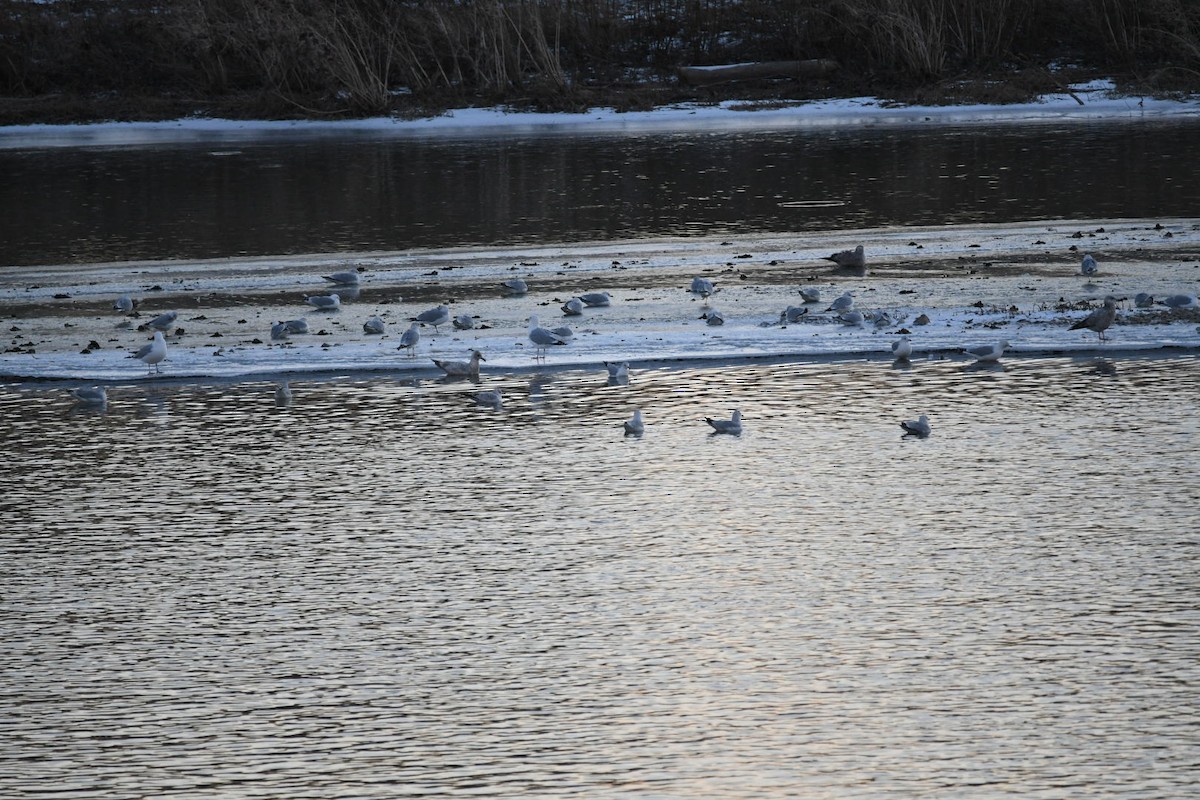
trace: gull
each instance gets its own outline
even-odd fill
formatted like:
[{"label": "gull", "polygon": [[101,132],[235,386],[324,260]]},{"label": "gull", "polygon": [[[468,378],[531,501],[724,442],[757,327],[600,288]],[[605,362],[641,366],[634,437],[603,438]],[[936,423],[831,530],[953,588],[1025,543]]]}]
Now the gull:
[{"label": "gull", "polygon": [[565,340],[560,336],[552,331],[540,326],[538,316],[534,315],[529,318],[529,325],[528,338],[535,346],[535,359],[540,353],[543,358],[546,350],[549,346],[566,344]]},{"label": "gull", "polygon": [[880,328],[889,326],[892,324],[892,320],[890,316],[886,311],[881,310],[879,311],[871,312],[868,316],[872,319],[873,323],[876,328]]},{"label": "gull", "polygon": [[71,390],[71,393],[80,404],[91,406],[104,406],[107,402],[107,391],[102,387],[79,387]]},{"label": "gull", "polygon": [[311,295],[305,297],[305,302],[320,310],[324,310],[328,311],[337,310],[340,306],[340,296],[336,292],[329,295]]},{"label": "gull", "polygon": [[306,318],[299,318],[301,319],[290,320],[283,323],[286,327],[289,334],[306,334],[309,332],[309,328]]},{"label": "gull", "polygon": [[178,316],[178,311],[170,311],[159,315],[150,320],[144,327],[163,332],[167,332]]},{"label": "gull", "polygon": [[373,316],[364,322],[363,327],[365,333],[370,334],[383,334],[386,329],[386,323],[378,316]]},{"label": "gull", "polygon": [[1105,339],[1104,331],[1114,323],[1116,317],[1117,305],[1116,299],[1110,295],[1103,300],[1103,306],[1092,311],[1088,316],[1072,325],[1068,330],[1087,329],[1098,333],[1101,342]]},{"label": "gull", "polygon": [[629,366],[628,362],[623,362],[619,363],[606,361],[604,364],[608,373],[608,385],[624,385],[629,383]]},{"label": "gull", "polygon": [[855,310],[848,310],[838,315],[839,320],[846,326],[860,326],[865,318],[862,312]]},{"label": "gull", "polygon": [[972,356],[979,362],[997,362],[1009,346],[1008,340],[1001,340],[995,343],[987,345],[964,348],[963,351]]},{"label": "gull", "polygon": [[498,410],[502,407],[502,395],[499,389],[480,391],[474,395],[474,399],[477,405],[488,407]]},{"label": "gull", "polygon": [[780,323],[795,323],[799,321],[801,317],[807,314],[809,310],[804,306],[797,307],[789,305],[780,315]]},{"label": "gull", "polygon": [[578,298],[572,298],[561,306],[561,310],[565,316],[575,316],[583,314],[584,303]]},{"label": "gull", "polygon": [[290,388],[288,381],[284,380],[276,387],[274,394],[274,399],[277,406],[284,406],[290,403],[293,398],[293,394]]},{"label": "gull", "polygon": [[435,328],[435,332],[440,332],[438,329],[441,324],[446,324],[450,319],[449,309],[447,305],[443,304],[433,308],[422,312],[411,319],[417,322],[431,325]]},{"label": "gull", "polygon": [[850,292],[846,291],[832,302],[830,307],[825,311],[835,311],[839,312],[851,310],[854,304],[854,298]]},{"label": "gull", "polygon": [[153,340],[128,357],[140,359],[149,366],[154,366],[155,372],[160,372],[158,364],[166,358],[167,350],[166,343],[162,331],[155,331]]},{"label": "gull", "polygon": [[927,415],[921,414],[918,420],[909,420],[901,422],[900,425],[905,431],[906,436],[910,435],[919,438],[924,438],[930,435],[931,429],[929,424]]},{"label": "gull", "polygon": [[1096,275],[1098,272],[1098,265],[1096,259],[1090,254],[1085,254],[1082,260],[1080,274],[1088,277]]},{"label": "gull", "polygon": [[897,361],[908,361],[912,353],[913,349],[910,341],[907,336],[903,336],[892,343],[891,348],[894,356]]},{"label": "gull", "polygon": [[799,291],[802,298],[805,303],[819,303],[821,299],[821,294],[819,289],[813,288],[808,289],[802,288]]},{"label": "gull", "polygon": [[862,245],[858,245],[854,250],[846,250],[834,253],[824,259],[830,260],[836,263],[840,267],[861,269],[865,267],[865,260],[864,249]]},{"label": "gull", "polygon": [[644,424],[640,409],[635,409],[631,418],[623,423],[624,430],[626,436],[632,435],[639,436],[644,433]]},{"label": "gull", "polygon": [[1188,294],[1177,294],[1166,297],[1163,301],[1163,305],[1172,308],[1189,308],[1197,306],[1197,296]]},{"label": "gull", "polygon": [[714,433],[719,434],[723,433],[726,434],[739,435],[742,429],[741,422],[741,414],[740,410],[735,410],[729,420],[717,419],[706,417],[705,421],[714,429]]},{"label": "gull", "polygon": [[706,299],[716,292],[716,290],[712,281],[709,279],[697,276],[692,279],[691,286],[689,291],[694,294]]},{"label": "gull", "polygon": [[459,330],[469,330],[475,328],[475,322],[472,316],[464,313],[457,316],[452,320],[452,323],[455,328]]},{"label": "gull", "polygon": [[288,338],[290,331],[287,322],[277,322],[271,326],[270,335],[272,340],[284,340]]},{"label": "gull", "polygon": [[486,360],[478,350],[471,350],[471,357],[469,361],[445,360],[432,359],[435,364],[451,377],[469,377],[478,378],[481,360]]},{"label": "gull", "polygon": [[706,324],[710,326],[718,326],[723,325],[725,321],[723,315],[718,310],[712,309],[702,316],[701,318],[706,320]]},{"label": "gull", "polygon": [[508,294],[517,296],[526,294],[528,290],[528,286],[525,280],[518,278],[512,278],[501,283]]},{"label": "gull", "polygon": [[1137,294],[1134,299],[1135,305],[1138,308],[1148,308],[1154,306],[1154,299],[1152,295],[1144,292]]},{"label": "gull", "polygon": [[326,280],[336,285],[351,286],[357,286],[360,282],[360,277],[357,271],[343,271],[330,274],[332,275],[321,276]]},{"label": "gull", "polygon": [[554,334],[565,340],[573,338],[574,334],[573,330],[568,326],[563,325],[548,329]]},{"label": "gull", "polygon": [[611,299],[611,295],[607,292],[591,292],[580,295],[578,299],[582,301],[587,307],[605,307],[610,305]]},{"label": "gull", "polygon": [[132,298],[128,295],[124,295],[114,300],[113,309],[116,311],[127,314],[133,312],[138,304],[138,301]]},{"label": "gull", "polygon": [[415,357],[415,349],[420,340],[419,323],[414,321],[406,331],[401,336],[399,345],[397,349],[408,349],[410,357]]}]

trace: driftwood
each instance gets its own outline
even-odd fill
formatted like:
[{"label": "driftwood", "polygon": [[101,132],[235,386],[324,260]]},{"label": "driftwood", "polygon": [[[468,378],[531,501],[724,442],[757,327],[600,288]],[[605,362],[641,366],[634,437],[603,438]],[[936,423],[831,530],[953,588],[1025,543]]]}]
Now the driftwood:
[{"label": "driftwood", "polygon": [[820,77],[831,73],[839,67],[838,63],[831,59],[812,59],[801,61],[783,61],[761,62],[711,67],[678,67],[676,71],[679,78],[685,84],[696,86],[710,85],[732,81],[777,77],[804,78]]}]

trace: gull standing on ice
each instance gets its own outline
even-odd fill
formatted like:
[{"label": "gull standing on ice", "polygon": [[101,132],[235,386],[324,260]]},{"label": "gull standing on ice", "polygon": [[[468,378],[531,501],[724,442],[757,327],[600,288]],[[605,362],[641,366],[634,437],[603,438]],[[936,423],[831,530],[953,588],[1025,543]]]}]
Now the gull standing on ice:
[{"label": "gull standing on ice", "polygon": [[927,415],[921,414],[918,420],[909,420],[901,422],[900,425],[905,431],[906,436],[910,435],[920,438],[924,438],[930,435],[931,429],[929,424]]},{"label": "gull standing on ice", "polygon": [[912,344],[907,336],[902,336],[901,338],[893,342],[891,347],[895,360],[900,361],[908,361],[913,351]]},{"label": "gull standing on ice", "polygon": [[832,311],[841,312],[851,310],[854,304],[854,298],[850,292],[846,291],[832,302],[830,307],[826,309],[827,312]]},{"label": "gull standing on ice", "polygon": [[363,327],[365,333],[370,334],[383,334],[386,329],[386,323],[378,316],[372,316],[364,322]]},{"label": "gull standing on ice", "polygon": [[607,292],[591,292],[580,295],[578,299],[582,301],[587,307],[606,307],[610,305],[611,301],[611,295]]},{"label": "gull standing on ice", "polygon": [[1096,259],[1090,254],[1085,254],[1082,259],[1080,273],[1081,275],[1089,277],[1096,275],[1098,272],[1098,265]]},{"label": "gull standing on ice", "polygon": [[841,313],[838,317],[842,324],[850,327],[861,326],[865,318],[862,312],[852,309]]},{"label": "gull standing on ice", "polygon": [[1098,333],[1100,341],[1105,341],[1104,331],[1114,323],[1117,311],[1117,300],[1111,295],[1104,298],[1103,306],[1092,311],[1088,316],[1072,325],[1069,330],[1087,329]]},{"label": "gull standing on ice", "polygon": [[457,316],[451,321],[456,330],[469,330],[475,328],[475,322],[473,317],[469,314],[464,313]]},{"label": "gull standing on ice", "polygon": [[644,433],[644,424],[640,409],[635,409],[631,418],[623,423],[624,431],[626,436],[632,435],[639,436]]},{"label": "gull standing on ice", "polygon": [[271,326],[270,333],[271,339],[275,341],[284,340],[288,339],[290,331],[287,323],[282,321],[276,323]]},{"label": "gull standing on ice", "polygon": [[79,387],[81,388],[72,389],[71,393],[80,404],[90,406],[103,406],[107,404],[107,391],[102,387]]},{"label": "gull standing on ice", "polygon": [[715,309],[712,309],[700,317],[706,320],[706,324],[710,326],[719,326],[724,324],[725,320],[722,313]]},{"label": "gull standing on ice", "polygon": [[573,338],[574,334],[573,330],[568,326],[563,325],[552,328],[549,328],[550,332],[562,338],[564,341]]},{"label": "gull standing on ice", "polygon": [[421,338],[419,328],[419,323],[414,321],[410,326],[401,336],[398,350],[404,349],[408,349],[410,357],[415,357],[415,349]]},{"label": "gull standing on ice", "polygon": [[797,323],[803,316],[807,314],[809,310],[803,306],[798,307],[789,305],[780,315],[780,323]]},{"label": "gull standing on ice", "polygon": [[358,271],[340,271],[322,277],[326,280],[336,285],[349,286],[357,286],[360,282],[360,277]]},{"label": "gull standing on ice", "polygon": [[167,352],[167,346],[162,331],[155,331],[153,340],[128,357],[142,360],[148,367],[153,366],[155,372],[160,372],[158,364],[166,358]]},{"label": "gull standing on ice", "polygon": [[690,292],[702,298],[706,299],[716,292],[716,290],[712,281],[709,279],[697,276],[692,279],[690,288]]},{"label": "gull standing on ice", "polygon": [[411,319],[417,322],[432,325],[435,329],[435,333],[440,333],[439,328],[440,324],[446,324],[450,319],[449,309],[447,305],[443,304],[433,308],[422,312]]},{"label": "gull standing on ice", "polygon": [[805,303],[819,303],[821,300],[821,294],[818,288],[801,288],[799,292],[802,298]]},{"label": "gull standing on ice", "polygon": [[963,351],[975,358],[977,362],[997,362],[1009,346],[1008,340],[1001,340],[995,343],[987,345],[964,348]]},{"label": "gull standing on ice", "polygon": [[1166,297],[1161,303],[1170,308],[1178,309],[1179,308],[1191,308],[1197,306],[1197,299],[1196,295],[1186,294],[1177,294]]},{"label": "gull standing on ice", "polygon": [[1138,308],[1149,308],[1153,306],[1155,301],[1152,295],[1148,293],[1143,292],[1137,294],[1134,299],[1135,306]]},{"label": "gull standing on ice", "polygon": [[128,295],[123,295],[115,300],[113,306],[113,310],[123,313],[128,314],[134,311],[139,301],[133,299]]},{"label": "gull standing on ice", "polygon": [[311,295],[305,297],[305,302],[319,310],[328,311],[337,310],[340,306],[340,296],[336,292],[329,295]]},{"label": "gull standing on ice", "polygon": [[435,364],[451,377],[464,377],[479,378],[480,360],[486,360],[478,350],[472,350],[470,361],[432,359]]},{"label": "gull standing on ice", "polygon": [[502,286],[508,294],[515,296],[521,296],[526,294],[528,290],[528,286],[525,280],[518,278],[513,278],[502,282]]},{"label": "gull standing on ice", "polygon": [[859,245],[853,250],[846,250],[834,253],[824,259],[835,262],[839,267],[859,269],[865,268],[865,262],[864,247]]},{"label": "gull standing on ice", "polygon": [[300,319],[289,320],[282,323],[286,326],[288,334],[305,334],[309,333],[309,327],[306,318],[298,318]]},{"label": "gull standing on ice", "polygon": [[540,326],[538,316],[534,315],[529,318],[528,338],[535,346],[535,359],[539,354],[544,358],[546,349],[550,346],[567,344],[564,339],[550,330]]},{"label": "gull standing on ice", "polygon": [[714,429],[714,433],[739,435],[742,430],[742,419],[740,410],[735,410],[729,420],[719,419],[714,419],[706,416],[705,421]]},{"label": "gull standing on ice", "polygon": [[583,314],[584,304],[580,298],[572,298],[561,306],[561,310],[565,316],[577,316]]},{"label": "gull standing on ice", "polygon": [[159,315],[150,320],[144,327],[166,333],[178,317],[178,311],[170,311]]}]

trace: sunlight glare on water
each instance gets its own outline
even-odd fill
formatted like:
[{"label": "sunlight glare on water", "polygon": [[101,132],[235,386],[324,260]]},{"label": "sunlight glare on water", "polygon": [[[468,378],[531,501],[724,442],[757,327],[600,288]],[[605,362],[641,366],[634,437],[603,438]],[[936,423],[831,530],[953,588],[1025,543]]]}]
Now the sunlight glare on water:
[{"label": "sunlight glare on water", "polygon": [[[1113,359],[1008,358],[998,370],[965,370],[962,361],[747,362],[637,370],[629,386],[606,386],[603,371],[485,374],[483,384],[504,391],[502,411],[474,406],[474,385],[375,376],[293,381],[294,402],[276,407],[272,382],[113,385],[105,412],[76,409],[60,385],[0,385],[0,438],[8,445],[4,478],[2,710],[9,747],[0,752],[0,791],[54,797],[699,796],[1184,797],[1200,787],[1195,719],[1200,658],[1196,605],[1200,467],[1195,455],[1200,358]],[[737,409],[746,416],[741,437],[710,435],[702,419]],[[904,440],[898,421],[929,413],[933,436]],[[620,423],[638,406],[647,417],[644,437],[623,437]]]}]

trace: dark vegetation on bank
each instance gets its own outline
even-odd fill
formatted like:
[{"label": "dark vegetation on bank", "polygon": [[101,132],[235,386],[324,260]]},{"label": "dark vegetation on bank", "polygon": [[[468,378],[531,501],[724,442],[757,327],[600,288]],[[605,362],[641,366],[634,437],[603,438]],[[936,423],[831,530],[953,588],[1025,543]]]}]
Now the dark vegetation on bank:
[{"label": "dark vegetation on bank", "polygon": [[[244,118],[320,118],[425,114],[456,106],[500,104],[560,112],[601,105],[634,111],[685,100],[705,102],[729,98],[791,100],[868,94],[912,103],[1018,102],[1086,76],[1111,76],[1128,92],[1160,95],[1200,89],[1200,3],[1195,0],[442,0],[0,0],[0,124],[161,119],[193,115]],[[838,69],[812,77],[775,77],[706,86],[688,86],[675,73],[680,66],[832,58]]]}]

